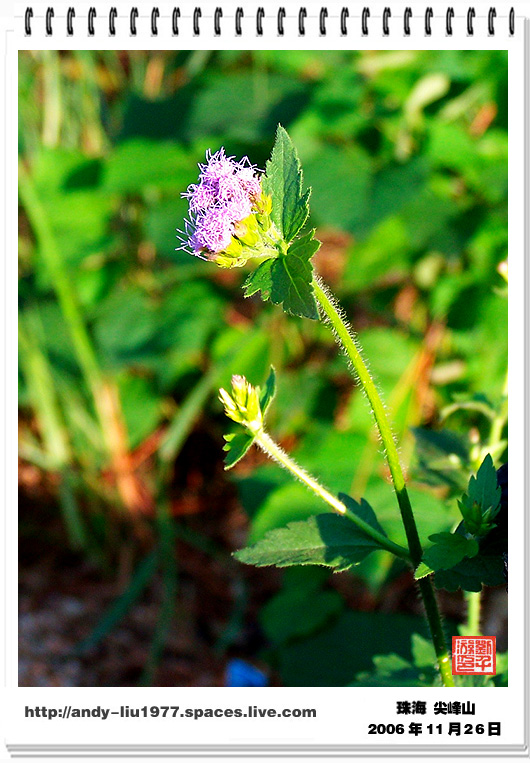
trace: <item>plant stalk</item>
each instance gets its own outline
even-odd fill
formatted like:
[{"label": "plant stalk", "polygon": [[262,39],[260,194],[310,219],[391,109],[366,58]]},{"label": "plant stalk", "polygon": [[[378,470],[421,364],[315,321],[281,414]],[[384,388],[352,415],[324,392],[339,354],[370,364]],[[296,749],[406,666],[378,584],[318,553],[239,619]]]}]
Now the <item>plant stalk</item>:
[{"label": "plant stalk", "polygon": [[480,628],[481,610],[481,591],[465,591],[465,597],[467,604],[467,612],[466,635],[473,636],[480,636],[481,634]]},{"label": "plant stalk", "polygon": [[[396,445],[384,405],[373,380],[350,330],[334,300],[320,279],[315,276],[313,280],[313,288],[322,313],[347,355],[359,380],[369,402],[385,449],[386,457],[402,518],[410,552],[410,561],[415,569],[421,561],[423,552],[404,477]],[[437,602],[430,577],[419,580],[419,584],[443,683],[447,686],[454,686],[450,661]]]},{"label": "plant stalk", "polygon": [[268,433],[261,429],[255,433],[255,443],[260,446],[266,454],[283,466],[334,509],[334,511],[346,517],[356,524],[363,532],[371,537],[382,547],[399,557],[411,561],[407,549],[393,542],[355,514],[341,501],[333,495],[302,468],[272,439]]}]

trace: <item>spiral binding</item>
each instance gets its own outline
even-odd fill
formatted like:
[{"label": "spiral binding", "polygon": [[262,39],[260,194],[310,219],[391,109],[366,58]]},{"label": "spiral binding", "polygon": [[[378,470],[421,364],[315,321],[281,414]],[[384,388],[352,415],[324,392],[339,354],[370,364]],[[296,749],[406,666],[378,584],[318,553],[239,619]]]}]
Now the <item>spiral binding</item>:
[{"label": "spiral binding", "polygon": [[[401,21],[392,14],[392,9],[388,6],[383,9],[381,20],[381,32],[384,37],[390,35],[390,25],[401,23],[404,36],[410,36],[413,13],[410,7],[405,8]],[[371,13],[369,6],[364,6],[360,16],[360,30],[363,37],[377,32],[373,23],[369,24]],[[348,6],[343,6],[340,12],[339,19],[340,36],[347,36],[353,31]],[[328,33],[330,14],[327,6],[321,6],[318,18],[318,27],[320,36],[325,37]],[[55,10],[50,5],[45,12],[44,25],[46,36],[53,36],[55,23]],[[226,24],[221,25],[223,14],[222,6],[217,6],[213,15],[213,32],[216,37],[221,36]],[[171,16],[164,19],[170,18],[171,35],[176,36],[180,34],[181,9],[174,6]],[[260,5],[254,16],[254,25],[257,36],[264,36],[265,9]],[[424,36],[432,36],[434,16],[433,8],[428,6],[423,15]],[[285,6],[279,6],[276,15],[276,28],[279,38],[285,35],[285,21],[287,14]],[[106,20],[109,36],[116,37],[118,17],[117,9],[112,6]],[[242,7],[237,7],[234,17],[234,34],[239,37],[243,35],[243,20],[247,17]],[[466,16],[466,32],[468,36],[475,36],[476,9],[469,5]],[[201,6],[195,6],[192,16],[192,31],[194,36],[200,36],[202,12]],[[32,36],[34,12],[32,6],[27,6],[24,15],[24,28],[25,36]],[[138,6],[133,6],[130,10],[128,22],[128,30],[131,36],[137,36]],[[454,7],[448,7],[445,16],[445,35],[453,36],[455,14]],[[298,10],[298,34],[302,37],[306,35],[307,8],[301,5]],[[151,34],[156,37],[159,33],[160,11],[156,5],[151,8]],[[74,35],[75,8],[71,5],[66,12],[66,34],[70,37]],[[487,18],[488,36],[495,36],[497,12],[495,7],[490,7]],[[91,37],[95,35],[96,7],[90,7],[87,16],[87,34]],[[511,7],[508,14],[508,31],[510,36],[515,35],[515,9]],[[248,16],[249,26],[252,18]]]}]

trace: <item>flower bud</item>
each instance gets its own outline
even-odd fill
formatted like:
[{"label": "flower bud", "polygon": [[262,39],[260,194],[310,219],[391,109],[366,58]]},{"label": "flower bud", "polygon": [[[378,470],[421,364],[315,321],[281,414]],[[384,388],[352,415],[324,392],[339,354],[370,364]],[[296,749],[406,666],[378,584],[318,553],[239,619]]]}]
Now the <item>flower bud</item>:
[{"label": "flower bud", "polygon": [[224,406],[226,415],[233,420],[241,424],[254,433],[260,430],[263,424],[263,419],[260,404],[260,392],[259,387],[253,387],[243,376],[237,375],[232,376],[232,390],[230,395],[223,387],[219,391],[219,398]]}]

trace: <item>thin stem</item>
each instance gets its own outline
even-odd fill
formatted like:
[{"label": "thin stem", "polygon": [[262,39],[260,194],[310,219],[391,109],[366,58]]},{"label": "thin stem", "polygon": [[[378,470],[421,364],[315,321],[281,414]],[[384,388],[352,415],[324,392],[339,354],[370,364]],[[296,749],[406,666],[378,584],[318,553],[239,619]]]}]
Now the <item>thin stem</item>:
[{"label": "thin stem", "polygon": [[480,635],[481,601],[481,591],[476,592],[466,591],[465,593],[465,597],[467,604],[467,614],[466,633],[470,636],[476,636]]},{"label": "thin stem", "polygon": [[[396,444],[384,406],[373,380],[350,330],[334,300],[320,280],[314,276],[313,287],[323,315],[328,322],[347,355],[352,365],[370,404],[385,450],[386,456],[402,518],[410,552],[410,561],[416,568],[422,560],[423,552],[404,477],[400,462]],[[455,686],[451,671],[451,664],[437,602],[430,577],[419,580],[419,587],[421,592],[442,679],[445,686]]]},{"label": "thin stem", "polygon": [[255,441],[264,451],[268,455],[282,465],[338,513],[346,517],[356,524],[363,532],[371,537],[382,547],[401,558],[410,560],[409,554],[405,548],[391,541],[385,536],[355,514],[341,501],[333,495],[302,468],[261,428],[255,435]]},{"label": "thin stem", "polygon": [[[499,446],[502,440],[503,431],[508,419],[508,376],[506,375],[502,393],[502,401],[498,412],[492,420],[488,444],[489,448],[492,450],[498,449]],[[502,455],[500,452],[498,455]]]},{"label": "thin stem", "polygon": [[426,612],[431,634],[431,638],[434,646],[441,677],[444,686],[451,687],[455,686],[452,670],[451,659],[447,648],[446,641],[441,618],[439,611],[434,589],[431,580],[431,575],[419,580],[418,582]]},{"label": "thin stem", "polygon": [[372,408],[373,413],[385,450],[388,464],[406,532],[412,562],[415,567],[421,562],[423,553],[406,486],[395,442],[385,409],[374,382],[351,333],[344,321],[333,299],[319,280],[315,278],[313,282],[315,293],[323,312],[341,343],[349,358]]}]

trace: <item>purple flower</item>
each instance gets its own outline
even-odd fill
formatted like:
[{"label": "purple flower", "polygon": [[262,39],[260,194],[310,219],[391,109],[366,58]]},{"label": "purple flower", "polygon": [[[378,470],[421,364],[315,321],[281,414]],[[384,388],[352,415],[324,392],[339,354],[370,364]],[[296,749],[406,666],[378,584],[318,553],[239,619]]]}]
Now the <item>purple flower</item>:
[{"label": "purple flower", "polygon": [[182,248],[198,256],[216,254],[221,252],[229,246],[234,229],[234,225],[250,216],[261,195],[261,186],[256,167],[245,157],[237,163],[233,157],[227,157],[223,147],[213,155],[209,150],[206,154],[207,163],[199,165],[199,182],[189,186],[183,197],[189,199],[189,219],[185,224],[185,230],[180,237],[183,243]]},{"label": "purple flower", "polygon": [[212,208],[201,215],[197,217],[194,223],[194,230],[189,240],[194,253],[198,253],[205,249],[211,252],[221,252],[230,244],[232,232],[230,220],[224,209]]}]

